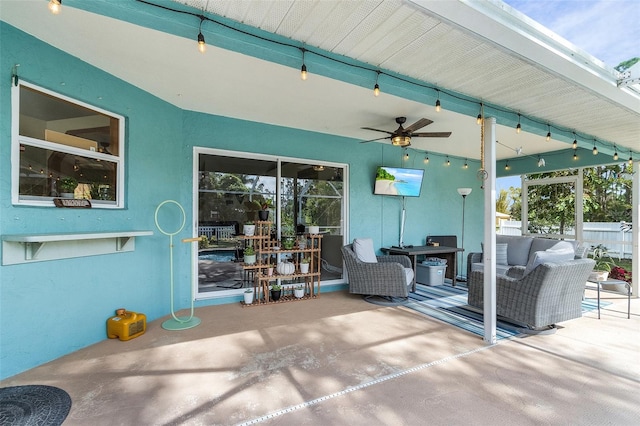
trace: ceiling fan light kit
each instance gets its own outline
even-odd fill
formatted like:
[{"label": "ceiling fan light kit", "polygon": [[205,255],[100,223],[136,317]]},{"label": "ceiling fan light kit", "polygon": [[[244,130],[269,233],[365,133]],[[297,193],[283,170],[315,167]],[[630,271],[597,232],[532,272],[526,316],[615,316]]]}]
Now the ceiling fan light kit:
[{"label": "ceiling fan light kit", "polygon": [[393,146],[407,147],[411,145],[411,137],[431,137],[446,138],[450,136],[452,132],[415,132],[418,130],[434,122],[426,118],[420,119],[408,127],[404,128],[403,125],[406,121],[406,117],[397,117],[395,120],[399,126],[394,132],[367,127],[362,127],[362,129],[387,133],[389,136],[360,142],[364,143],[376,141],[384,139],[390,139]]}]

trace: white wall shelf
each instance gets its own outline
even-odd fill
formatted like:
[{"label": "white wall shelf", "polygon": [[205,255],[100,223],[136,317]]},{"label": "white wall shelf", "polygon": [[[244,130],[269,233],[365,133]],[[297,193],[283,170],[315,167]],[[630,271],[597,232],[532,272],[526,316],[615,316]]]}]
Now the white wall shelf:
[{"label": "white wall shelf", "polygon": [[40,234],[2,235],[2,265],[21,264],[40,261],[55,260],[132,251],[135,249],[135,237],[153,235],[153,231],[121,231],[117,232],[85,233]]}]

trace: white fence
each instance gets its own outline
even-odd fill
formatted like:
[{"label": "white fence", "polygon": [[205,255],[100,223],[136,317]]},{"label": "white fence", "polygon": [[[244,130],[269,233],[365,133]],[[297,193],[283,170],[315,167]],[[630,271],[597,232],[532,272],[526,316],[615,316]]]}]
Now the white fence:
[{"label": "white fence", "polygon": [[198,226],[198,236],[206,235],[210,240],[213,237],[217,241],[224,239],[228,239],[233,237],[235,233],[235,226]]},{"label": "white fence", "polygon": [[[590,246],[595,246],[602,245],[607,248],[609,254],[616,257],[630,259],[632,255],[632,233],[624,230],[622,222],[587,222],[583,224],[583,242]],[[504,235],[522,235],[521,221],[504,220],[500,220],[497,230],[497,234]],[[565,233],[570,235],[574,234],[574,230],[569,230]]]}]

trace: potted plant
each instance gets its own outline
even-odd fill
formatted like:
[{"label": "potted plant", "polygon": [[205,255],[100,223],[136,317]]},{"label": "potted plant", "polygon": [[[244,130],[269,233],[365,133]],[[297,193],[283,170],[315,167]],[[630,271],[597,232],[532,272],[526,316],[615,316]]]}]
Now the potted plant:
[{"label": "potted plant", "polygon": [[267,221],[269,217],[269,209],[272,208],[272,203],[271,199],[265,199],[261,205],[261,210],[258,211],[258,216],[259,220],[263,221]]},{"label": "potted plant", "polygon": [[299,285],[294,288],[294,297],[299,299],[303,297],[304,297],[304,287],[301,285]]},{"label": "potted plant", "polygon": [[[632,278],[632,273],[623,268],[619,266],[615,266],[610,269],[608,280],[617,280],[627,282],[630,286]],[[602,284],[602,289],[613,291],[624,294],[627,294],[628,291],[627,284],[619,283],[612,283],[610,284]]]},{"label": "potted plant", "polygon": [[282,248],[286,250],[291,250],[294,248],[296,240],[295,234],[290,226],[285,226],[287,227],[283,227],[282,242]]},{"label": "potted plant", "polygon": [[274,269],[273,264],[269,263],[267,263],[266,266],[267,272],[267,276],[272,276],[274,271]]},{"label": "potted plant", "polygon": [[252,288],[248,288],[244,291],[243,296],[244,294],[244,303],[245,305],[249,305],[252,304],[254,296],[254,292]]},{"label": "potted plant", "polygon": [[305,274],[309,273],[310,259],[311,258],[306,257],[302,259],[301,259],[299,267],[300,271],[300,273]]},{"label": "potted plant", "polygon": [[316,222],[311,222],[308,226],[308,233],[312,235],[317,235],[320,233],[319,228],[319,227]]},{"label": "potted plant", "polygon": [[613,260],[609,255],[606,247],[602,245],[597,246],[593,247],[592,257],[596,262],[594,269],[591,273],[588,280],[592,282],[606,281],[612,266],[616,266]]},{"label": "potted plant", "polygon": [[63,198],[74,198],[74,190],[78,185],[78,181],[71,177],[66,177],[68,178],[61,179],[58,184],[59,188],[60,194]]},{"label": "potted plant", "polygon": [[280,299],[282,292],[282,286],[279,284],[273,284],[271,287],[270,292],[271,300],[276,301]]},{"label": "potted plant", "polygon": [[253,221],[248,221],[244,224],[243,228],[243,232],[245,236],[253,236],[255,233],[255,225]]},{"label": "potted plant", "polygon": [[256,256],[254,247],[250,246],[244,249],[244,263],[250,265],[255,264],[256,262]]}]

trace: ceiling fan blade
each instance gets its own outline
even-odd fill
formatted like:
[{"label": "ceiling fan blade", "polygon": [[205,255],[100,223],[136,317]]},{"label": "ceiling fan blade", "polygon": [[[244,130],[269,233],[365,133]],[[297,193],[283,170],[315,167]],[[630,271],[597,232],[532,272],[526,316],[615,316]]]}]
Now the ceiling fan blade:
[{"label": "ceiling fan blade", "polygon": [[392,135],[395,133],[385,130],[376,129],[368,127],[361,127],[361,129],[370,130],[375,131],[382,132],[386,133],[390,135]]},{"label": "ceiling fan blade", "polygon": [[411,133],[428,125],[433,123],[433,121],[425,118],[422,118],[417,121],[404,129],[407,132]]},{"label": "ceiling fan blade", "polygon": [[446,138],[450,136],[452,132],[422,132],[420,133],[413,133],[412,132],[411,137],[423,137],[442,138]]},{"label": "ceiling fan blade", "polygon": [[363,141],[359,142],[362,143],[366,143],[370,142],[377,141],[385,139],[389,139],[392,137],[388,136],[387,137],[383,137],[375,139]]}]

